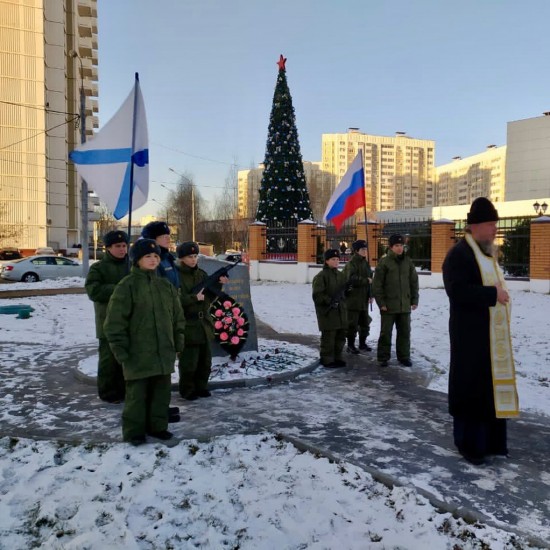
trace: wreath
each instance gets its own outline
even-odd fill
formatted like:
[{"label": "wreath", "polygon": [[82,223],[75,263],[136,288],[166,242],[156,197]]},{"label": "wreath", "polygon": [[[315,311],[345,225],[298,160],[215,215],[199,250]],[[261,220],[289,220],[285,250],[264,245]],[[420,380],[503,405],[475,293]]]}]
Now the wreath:
[{"label": "wreath", "polygon": [[249,328],[249,321],[243,307],[230,296],[226,295],[216,299],[212,304],[210,310],[210,314],[213,318],[215,339],[230,356],[232,360],[234,360],[246,342]]}]

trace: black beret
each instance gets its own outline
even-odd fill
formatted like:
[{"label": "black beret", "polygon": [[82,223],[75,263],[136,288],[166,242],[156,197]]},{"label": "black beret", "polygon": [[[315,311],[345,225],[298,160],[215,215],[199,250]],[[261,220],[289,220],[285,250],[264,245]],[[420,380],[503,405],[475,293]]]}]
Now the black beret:
[{"label": "black beret", "polygon": [[130,256],[132,260],[133,265],[137,265],[138,261],[144,256],[148,254],[155,253],[160,257],[161,253],[160,247],[156,243],[153,239],[138,239],[133,245],[130,250]]},{"label": "black beret", "polygon": [[339,250],[335,249],[329,249],[325,251],[324,256],[325,261],[336,257],[336,258],[340,258],[340,254]]},{"label": "black beret", "polygon": [[170,229],[166,222],[158,221],[153,221],[144,226],[141,233],[141,236],[146,239],[155,239],[160,236],[170,234]]},{"label": "black beret", "polygon": [[478,197],[471,203],[470,211],[467,215],[467,224],[475,224],[499,220],[498,212],[493,205],[490,200],[484,197]]},{"label": "black beret", "polygon": [[110,231],[104,235],[103,240],[105,246],[108,247],[118,243],[128,243],[129,239],[127,233],[123,231],[117,230],[113,230],[115,231]]},{"label": "black beret", "polygon": [[179,245],[176,251],[178,259],[190,255],[199,254],[199,247],[198,243],[191,241],[187,242],[184,242]]},{"label": "black beret", "polygon": [[352,243],[352,250],[354,251],[358,251],[363,248],[368,248],[367,241],[360,239],[361,240],[357,240]]},{"label": "black beret", "polygon": [[388,242],[390,248],[397,244],[404,244],[404,239],[402,235],[398,234],[392,234],[389,238]]}]

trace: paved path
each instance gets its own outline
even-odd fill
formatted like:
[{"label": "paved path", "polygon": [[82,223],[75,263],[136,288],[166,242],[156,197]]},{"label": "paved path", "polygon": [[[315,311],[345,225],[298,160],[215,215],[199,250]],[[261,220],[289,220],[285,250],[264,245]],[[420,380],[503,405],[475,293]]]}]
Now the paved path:
[{"label": "paved path", "polygon": [[[542,546],[550,539],[550,418],[525,414],[509,425],[510,459],[496,459],[486,467],[473,467],[460,459],[453,448],[450,418],[446,411],[446,395],[425,389],[422,378],[416,371],[391,364],[388,369],[379,369],[372,353],[349,359],[348,368],[332,370],[322,368],[283,385],[215,391],[212,398],[187,403],[174,394],[171,404],[181,406],[183,421],[170,427],[178,437],[205,439],[215,436],[270,431],[280,433],[306,447],[356,464],[385,482],[412,485],[448,510],[455,510],[458,515],[477,517],[502,527],[528,534]],[[120,406],[104,404],[96,398],[95,387],[81,383],[73,374],[78,362],[95,349],[66,350],[53,346],[49,349],[29,343],[18,346],[18,354],[23,349],[29,360],[23,362],[10,352],[10,344],[0,344],[1,363],[0,370],[0,435],[81,441],[120,441]],[[312,345],[312,361],[317,357],[317,338],[294,335],[279,335],[260,323],[260,336]]]}]

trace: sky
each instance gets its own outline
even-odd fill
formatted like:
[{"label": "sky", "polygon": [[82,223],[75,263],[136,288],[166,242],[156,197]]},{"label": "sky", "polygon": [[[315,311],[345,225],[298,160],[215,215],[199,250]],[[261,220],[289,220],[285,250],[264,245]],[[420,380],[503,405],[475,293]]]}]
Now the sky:
[{"label": "sky", "polygon": [[[547,31],[550,5],[546,0],[464,0],[458,4],[450,0],[397,0],[390,2],[367,0],[280,0],[276,2],[264,0],[162,0],[98,0],[99,84],[100,126],[106,123],[132,89],[134,72],[139,72],[148,118],[150,149],[150,197],[164,202],[168,192],[159,182],[169,187],[179,179],[170,169],[192,176],[202,196],[210,200],[220,192],[232,164],[244,170],[263,161],[280,53],[287,57],[287,77],[293,100],[303,160],[320,161],[322,133],[345,133],[350,126],[367,133],[392,136],[397,131],[436,142],[436,165],[483,151],[490,144],[506,144],[506,122],[538,116],[550,109],[550,73],[547,69],[550,35]],[[163,208],[152,200],[136,214],[161,213]]]},{"label": "sky", "polygon": [[[10,550],[33,546],[100,549],[111,547],[133,549],[149,547],[255,548],[340,548],[348,550],[371,548],[447,548],[456,547],[506,549],[529,547],[524,539],[482,522],[469,523],[434,508],[416,489],[424,489],[442,499],[441,487],[459,486],[460,494],[472,499],[470,506],[486,514],[494,495],[510,483],[512,492],[522,481],[515,458],[479,468],[467,464],[444,447],[433,448],[442,464],[428,466],[391,489],[375,481],[351,454],[338,463],[299,449],[271,433],[229,433],[205,440],[178,438],[170,448],[152,440],[139,449],[119,442],[120,405],[96,408],[94,414],[78,407],[78,395],[58,393],[54,408],[47,406],[48,395],[36,393],[42,368],[59,368],[76,355],[96,348],[93,306],[85,294],[6,299],[6,303],[27,303],[36,309],[28,320],[14,320],[12,315],[0,315],[0,343],[9,343],[9,356],[2,366],[11,373],[2,377],[0,427],[4,433],[17,425],[24,435],[29,406],[33,408],[33,425],[41,425],[44,434],[57,429],[57,415],[66,415],[65,406],[68,398],[74,441],[90,439],[90,432],[103,434],[105,443],[71,443],[0,437],[0,540],[7,538]],[[322,426],[320,409],[334,420],[339,414],[352,419],[355,429],[349,438],[357,452],[368,447],[383,458],[389,453],[394,459],[375,463],[376,469],[399,480],[404,477],[397,455],[404,455],[404,443],[419,437],[412,429],[394,432],[375,414],[380,388],[371,382],[362,387],[360,418],[349,393],[346,399],[319,399],[319,384],[338,384],[338,376],[349,387],[345,368],[341,372],[318,370],[303,377],[309,389],[302,385],[297,413],[310,435]],[[550,345],[547,336],[547,318],[550,296],[512,290],[512,334],[522,412],[550,416],[548,373]],[[412,313],[412,368],[432,379],[429,388],[445,393],[448,374],[447,300],[443,289],[422,289],[419,309]],[[295,334],[318,335],[311,297],[311,285],[266,283],[250,286],[256,315],[277,330]],[[236,391],[215,391],[205,410],[185,408],[185,420],[169,427],[177,435],[195,421],[200,429],[224,422],[218,408],[245,407],[256,399],[270,403],[271,411],[286,396],[293,399],[289,386],[277,385],[246,396]],[[543,503],[525,502],[520,525],[511,525],[544,541],[550,534],[547,520],[539,515]],[[31,288],[57,288],[84,285],[81,278],[36,282]],[[290,352],[312,360],[311,349],[296,345],[289,347]],[[374,311],[370,342],[375,342],[379,329],[379,314]],[[29,283],[0,284],[0,291],[29,288]],[[37,360],[36,346],[42,346],[50,362],[45,366]],[[91,376],[89,357],[76,367]],[[549,473],[536,468],[536,475],[550,483]],[[28,402],[13,396],[26,387]],[[260,339],[260,350],[271,349],[272,342]],[[417,419],[418,426],[431,423],[428,418]],[[404,369],[391,362],[389,369]]]}]

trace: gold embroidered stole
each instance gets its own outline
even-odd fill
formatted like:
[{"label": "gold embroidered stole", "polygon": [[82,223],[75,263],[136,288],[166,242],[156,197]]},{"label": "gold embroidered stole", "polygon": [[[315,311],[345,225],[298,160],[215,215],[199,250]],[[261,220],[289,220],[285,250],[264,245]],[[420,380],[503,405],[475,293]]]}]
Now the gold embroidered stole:
[{"label": "gold embroidered stole", "polygon": [[[519,416],[519,403],[516,385],[514,362],[510,330],[511,307],[509,303],[505,305],[497,302],[495,306],[489,308],[490,314],[490,344],[494,402],[497,418],[510,418]],[[470,234],[465,234],[466,241],[473,250],[482,278],[483,286],[494,286],[500,282],[506,288],[503,272],[494,258],[486,256],[481,250],[479,246]]]}]

